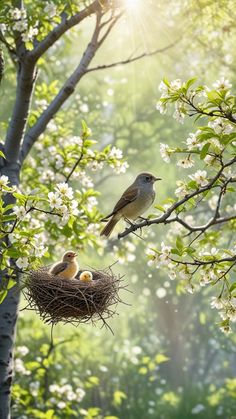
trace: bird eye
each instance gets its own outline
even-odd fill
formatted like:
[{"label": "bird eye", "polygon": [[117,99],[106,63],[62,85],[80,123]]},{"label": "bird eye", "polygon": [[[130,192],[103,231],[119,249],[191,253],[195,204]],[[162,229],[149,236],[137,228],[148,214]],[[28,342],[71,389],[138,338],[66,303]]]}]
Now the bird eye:
[{"label": "bird eye", "polygon": [[146,176],[146,181],[149,182],[150,182],[151,179],[150,176]]}]

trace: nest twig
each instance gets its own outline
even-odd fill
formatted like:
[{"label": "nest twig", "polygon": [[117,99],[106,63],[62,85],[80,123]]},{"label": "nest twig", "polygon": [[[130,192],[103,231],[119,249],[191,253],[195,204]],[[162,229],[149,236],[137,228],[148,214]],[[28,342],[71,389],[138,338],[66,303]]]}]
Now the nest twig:
[{"label": "nest twig", "polygon": [[43,268],[31,272],[25,282],[25,286],[23,292],[28,302],[27,309],[35,310],[40,316],[43,321],[48,324],[56,324],[60,322],[73,324],[77,326],[82,323],[94,322],[101,320],[106,327],[110,328],[105,319],[113,317],[116,313],[116,307],[119,302],[122,302],[119,296],[119,292],[122,288],[127,290],[127,286],[122,283],[122,279],[118,276],[114,275],[110,267],[103,271],[101,270],[91,271],[93,275],[93,280],[89,282],[79,280],[80,271],[74,280],[63,279],[48,272],[48,268]]}]

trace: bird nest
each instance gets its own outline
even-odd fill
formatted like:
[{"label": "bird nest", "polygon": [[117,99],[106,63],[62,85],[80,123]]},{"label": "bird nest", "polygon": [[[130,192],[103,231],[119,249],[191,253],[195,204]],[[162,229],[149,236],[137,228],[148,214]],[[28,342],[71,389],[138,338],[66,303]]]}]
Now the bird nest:
[{"label": "bird nest", "polygon": [[101,270],[92,271],[93,277],[92,281],[86,282],[79,280],[80,271],[75,278],[71,280],[58,277],[49,273],[48,268],[42,268],[35,271],[31,271],[26,280],[23,292],[28,302],[27,309],[35,310],[46,324],[57,324],[58,322],[69,323],[76,325],[83,323],[94,322],[102,320],[103,324],[110,328],[107,323],[106,319],[113,317],[116,312],[116,307],[119,302],[122,302],[119,296],[119,290],[128,288],[123,283],[122,278],[113,274],[110,267],[103,271]]}]

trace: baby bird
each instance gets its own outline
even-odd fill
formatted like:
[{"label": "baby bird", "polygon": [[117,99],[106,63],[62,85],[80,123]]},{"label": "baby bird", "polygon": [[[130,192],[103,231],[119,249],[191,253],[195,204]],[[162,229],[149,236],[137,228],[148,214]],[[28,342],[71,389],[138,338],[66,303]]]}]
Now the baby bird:
[{"label": "baby bird", "polygon": [[84,271],[80,274],[79,278],[80,280],[85,282],[89,282],[93,280],[93,274],[89,271]]},{"label": "baby bird", "polygon": [[79,270],[79,266],[76,260],[75,259],[77,255],[76,253],[72,251],[67,251],[63,256],[63,257],[62,261],[53,265],[49,272],[50,273],[64,279],[72,279],[75,277]]}]

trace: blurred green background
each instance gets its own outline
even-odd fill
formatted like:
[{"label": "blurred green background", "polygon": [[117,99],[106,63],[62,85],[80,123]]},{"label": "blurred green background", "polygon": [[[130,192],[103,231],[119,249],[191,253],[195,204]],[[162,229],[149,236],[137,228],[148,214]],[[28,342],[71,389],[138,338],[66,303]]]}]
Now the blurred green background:
[{"label": "blurred green background", "polygon": [[[121,244],[115,239],[108,244],[103,255],[90,248],[78,257],[82,266],[104,267],[116,261],[114,246],[118,247],[120,257],[113,270],[122,274],[132,293],[125,293],[121,296],[128,305],[118,305],[116,317],[108,322],[115,334],[113,336],[108,329],[86,325],[78,326],[59,325],[54,328],[54,338],[52,346],[50,326],[44,325],[34,312],[21,311],[18,325],[12,409],[14,419],[35,418],[94,418],[145,419],[236,418],[236,338],[234,334],[225,337],[218,329],[216,314],[210,307],[211,290],[203,290],[195,295],[186,295],[179,289],[177,281],[171,281],[162,270],[148,267],[145,252],[147,243],[129,236]],[[83,78],[75,93],[64,108],[73,110],[75,136],[80,132],[80,120],[84,119],[93,132],[93,137],[102,147],[109,142],[121,149],[130,166],[125,174],[115,175],[108,169],[91,174],[99,193],[99,208],[105,214],[110,211],[120,194],[140,171],[151,171],[164,179],[157,186],[156,202],[174,194],[177,179],[181,176],[181,168],[163,162],[159,153],[159,142],[176,145],[187,139],[188,133],[195,130],[194,121],[189,118],[184,125],[180,125],[169,115],[160,115],[154,107],[159,97],[158,86],[163,77],[187,79],[196,76],[200,83],[211,85],[223,75],[235,85],[235,27],[233,1],[177,1],[173,2],[139,1],[119,23],[93,61],[92,66],[123,60],[131,55],[172,46],[164,51],[129,64],[90,73]],[[47,83],[57,79],[60,83],[76,64],[90,36],[93,21],[89,27],[87,22],[59,41],[40,68],[39,81]],[[15,85],[10,69],[6,73],[1,91],[2,113],[1,120],[8,120],[13,98],[6,99],[5,92]],[[158,245],[167,232],[165,227],[154,226],[150,229],[149,240]],[[22,309],[27,303],[22,300]],[[120,224],[116,231],[123,229]]]}]

